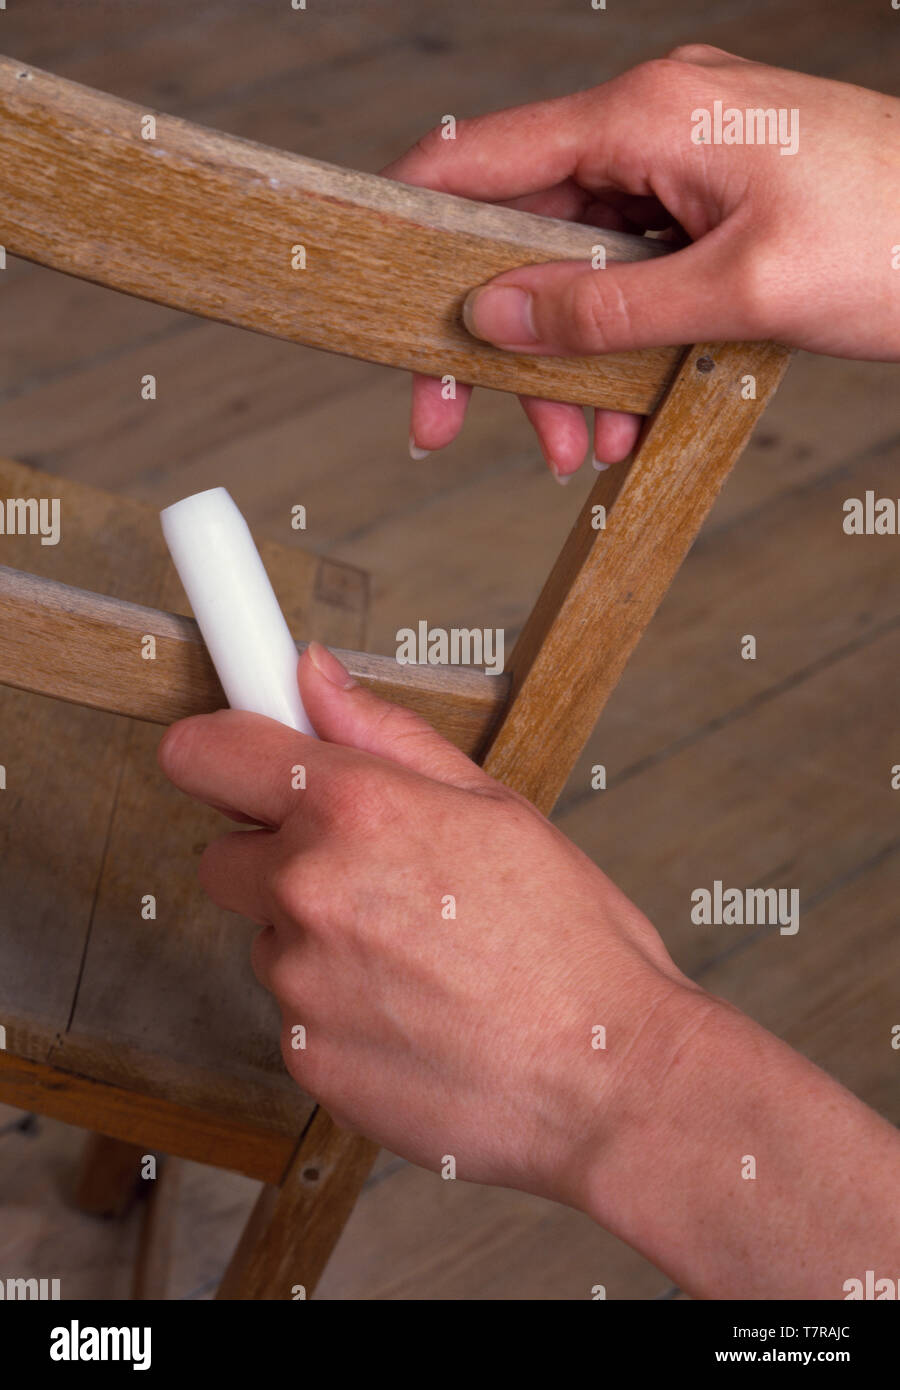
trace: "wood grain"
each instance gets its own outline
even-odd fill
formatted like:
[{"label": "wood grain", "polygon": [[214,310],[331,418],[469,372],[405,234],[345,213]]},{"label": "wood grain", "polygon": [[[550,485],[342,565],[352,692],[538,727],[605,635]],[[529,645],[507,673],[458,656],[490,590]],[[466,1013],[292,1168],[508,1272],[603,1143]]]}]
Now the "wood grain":
[{"label": "wood grain", "polygon": [[[690,349],[666,398],[651,421],[628,470],[611,470],[598,478],[520,636],[510,662],[512,687],[509,707],[490,744],[484,764],[490,774],[513,786],[549,814],[628,658],[677,571],[711,505],[788,365],[789,350],[766,343],[703,345]],[[605,529],[592,526],[594,505],[606,506],[608,513]],[[743,400],[742,383],[748,375],[756,377],[755,399]]]},{"label": "wood grain", "polygon": [[[271,149],[139,107],[10,59],[0,58],[0,240],[12,253],[144,298],[315,347],[497,389],[645,413],[654,407],[682,355],[677,347],[591,358],[552,358],[506,353],[472,339],[461,324],[461,305],[468,291],[504,270],[549,260],[590,258],[593,246],[605,246],[609,260],[639,260],[666,253],[657,241],[548,219],[412,187]],[[156,138],[142,139],[142,117],[156,118]],[[305,269],[292,269],[292,247],[305,247]]]},{"label": "wood grain", "polygon": [[[6,790],[0,795],[3,890],[0,896],[0,1010],[10,1052],[129,1092],[207,1112],[216,1119],[295,1140],[313,1107],[284,1074],[277,1048],[277,1016],[271,1001],[251,977],[247,960],[250,925],[214,907],[196,884],[196,861],[205,844],[225,827],[219,816],[173,792],[155,765],[155,729],[16,690],[0,689]],[[169,560],[154,509],[0,460],[0,496],[60,498],[62,525],[60,544],[44,547],[30,534],[0,537],[0,555],[44,572],[32,581],[61,586],[68,576],[89,583],[93,574],[122,601],[144,594],[173,608],[187,604]],[[368,587],[360,571],[302,550],[263,544],[264,557],[288,621],[337,645],[363,642]],[[21,614],[0,624],[20,652],[40,646],[40,627]],[[63,632],[47,663],[74,670],[75,651]],[[147,891],[159,896],[159,921],[143,921],[139,903]],[[102,663],[93,672],[99,686],[106,679]],[[93,1124],[87,1104],[81,1122]]]},{"label": "wood grain", "polygon": [[34,1111],[76,1126],[85,1126],[116,1139],[234,1171],[268,1183],[278,1183],[296,1149],[296,1138],[211,1114],[124,1088],[112,1086],[51,1066],[0,1052],[0,1101],[24,1111]]},{"label": "wood grain", "polygon": [[[0,566],[0,684],[159,724],[224,707],[227,703],[194,619],[129,603]],[[382,697],[417,711],[467,753],[480,745],[503,706],[509,683],[506,675],[491,676],[473,669],[399,665],[394,658],[334,648],[336,654],[360,682]],[[140,643],[149,634],[156,640],[156,659],[142,660]]]},{"label": "wood grain", "polygon": [[216,1295],[219,1300],[292,1300],[297,1296],[294,1290],[301,1284],[310,1297],[378,1153],[378,1146],[366,1139],[339,1129],[320,1106],[302,1136],[279,1187],[267,1186],[262,1190]]}]

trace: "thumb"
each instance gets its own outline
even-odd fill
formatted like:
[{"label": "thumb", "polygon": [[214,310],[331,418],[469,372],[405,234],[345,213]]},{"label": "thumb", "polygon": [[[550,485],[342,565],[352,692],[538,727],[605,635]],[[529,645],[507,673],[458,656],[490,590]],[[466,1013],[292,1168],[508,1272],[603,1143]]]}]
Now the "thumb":
[{"label": "thumb", "polygon": [[747,337],[746,294],[740,294],[738,261],[733,248],[728,253],[714,231],[683,250],[640,263],[612,263],[602,270],[580,261],[529,267],[505,273],[468,294],[462,313],[468,332],[499,347],[529,354],[583,355]]},{"label": "thumb", "polygon": [[417,773],[461,788],[483,790],[492,780],[460,750],[439,735],[426,720],[414,712],[384,700],[359,685],[333,653],[317,642],[311,642],[301,656],[298,668],[298,683],[303,704],[316,731],[323,739],[388,759]]}]

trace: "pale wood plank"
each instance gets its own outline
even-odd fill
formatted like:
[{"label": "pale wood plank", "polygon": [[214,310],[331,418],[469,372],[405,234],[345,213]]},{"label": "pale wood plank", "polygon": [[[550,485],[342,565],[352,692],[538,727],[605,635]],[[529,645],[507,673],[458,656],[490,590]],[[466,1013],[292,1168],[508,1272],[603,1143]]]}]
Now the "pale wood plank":
[{"label": "pale wood plank", "polygon": [[[541,260],[590,257],[596,244],[607,245],[610,259],[636,260],[666,253],[661,243],[484,205],[267,149],[158,114],[156,139],[141,139],[141,108],[10,60],[0,59],[0,122],[7,156],[0,171],[0,238],[12,253],[162,303],[320,348],[506,390],[640,411],[652,409],[672,375],[681,352],[673,347],[594,358],[538,358],[502,352],[472,339],[461,325],[460,308],[468,290],[503,270]],[[297,243],[301,227],[307,270],[293,270],[290,249]],[[210,235],[211,208],[228,236]]]},{"label": "pale wood plank", "polygon": [[[56,1031],[65,1028],[77,982],[127,730],[125,722],[0,688],[0,761],[6,768],[6,790],[0,792],[0,1019],[11,1034],[7,1045],[24,1047],[30,1055],[45,1057]],[[59,545],[43,546],[36,536],[0,535],[0,560],[33,568],[54,582],[66,576],[85,584],[94,578],[112,595],[131,600],[153,583],[153,571],[133,541],[140,513],[133,504],[97,495],[85,509],[77,504],[75,492],[20,465],[0,460],[0,495],[4,498],[60,497],[64,530]],[[62,669],[65,646],[54,650],[50,659]],[[28,644],[28,633],[19,629],[16,642]],[[1,628],[8,634],[11,622],[4,620]]]},{"label": "pale wood plank", "polygon": [[[174,790],[156,763],[157,730],[134,724],[130,732],[93,911],[81,982],[63,1052],[71,1067],[78,1048],[88,1046],[94,1061],[90,1074],[167,1098],[200,1105],[256,1123],[277,1124],[297,1135],[311,1109],[285,1071],[278,1046],[279,1014],[274,999],[254,980],[248,953],[255,928],[243,919],[219,910],[200,889],[195,868],[202,849],[231,823]],[[325,576],[315,557],[264,545],[262,553],[289,624],[322,634],[326,640],[361,641],[365,635],[366,586],[357,573],[325,561]],[[168,562],[159,595],[161,603],[184,612],[189,607],[173,567]],[[139,904],[147,892],[157,898],[157,918],[144,921]]]},{"label": "pale wood plank", "polygon": [[[0,566],[0,682],[36,693],[156,723],[169,723],[185,716],[224,707],[225,699],[195,621],[166,611],[131,605]],[[492,676],[473,669],[399,665],[393,657],[378,657],[333,646],[355,677],[385,698],[418,711],[467,752],[479,747],[503,704],[509,683],[502,675]],[[313,566],[319,588],[319,605],[334,583],[326,561],[321,569]],[[156,658],[142,661],[140,644],[147,635],[156,639]],[[67,663],[62,667],[55,657],[60,648],[67,651]],[[346,581],[346,572],[336,565],[332,569]],[[294,569],[302,573],[302,564],[293,560]],[[311,625],[305,617],[302,627],[311,632]],[[262,546],[264,559],[271,552]]]}]

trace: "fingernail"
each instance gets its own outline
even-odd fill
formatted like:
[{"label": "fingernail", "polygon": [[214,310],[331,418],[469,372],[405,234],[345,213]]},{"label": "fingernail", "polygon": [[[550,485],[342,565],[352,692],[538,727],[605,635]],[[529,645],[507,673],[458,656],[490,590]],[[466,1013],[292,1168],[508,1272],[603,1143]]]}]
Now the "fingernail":
[{"label": "fingernail", "polygon": [[418,447],[415,442],[414,436],[410,434],[409,441],[409,452],[412,459],[416,461],[420,461],[429,455],[431,451]]},{"label": "fingernail", "polygon": [[531,294],[521,288],[509,286],[479,288],[468,295],[463,306],[463,321],[470,334],[499,346],[514,348],[533,346],[538,340],[533,318],[533,299]]},{"label": "fingernail", "polygon": [[311,661],[319,673],[331,683],[344,690],[348,690],[358,684],[334,654],[320,643],[314,641],[309,644],[307,651]]},{"label": "fingernail", "polygon": [[593,469],[599,472],[608,470],[611,465],[601,461],[595,456],[592,460],[592,465]]},{"label": "fingernail", "polygon": [[561,474],[559,470],[553,465],[551,465],[551,471],[557,483],[564,486],[568,484],[574,475],[572,474]]}]

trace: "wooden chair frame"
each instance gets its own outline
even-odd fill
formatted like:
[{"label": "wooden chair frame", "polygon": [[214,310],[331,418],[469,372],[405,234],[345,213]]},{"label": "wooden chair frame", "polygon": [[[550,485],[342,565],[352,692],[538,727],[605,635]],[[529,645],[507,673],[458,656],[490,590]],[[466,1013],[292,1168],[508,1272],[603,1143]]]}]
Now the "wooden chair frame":
[{"label": "wooden chair frame", "polygon": [[[313,346],[478,385],[650,415],[630,463],[599,474],[514,649],[507,676],[400,666],[391,658],[338,652],[355,676],[387,698],[416,709],[489,771],[549,814],[610,693],[786,368],[790,352],[772,343],[711,344],[569,359],[505,354],[469,338],[459,319],[465,293],[502,270],[543,260],[592,257],[600,245],[610,260],[637,260],[666,253],[659,243],[493,208],[347,171],[224,136],[0,58],[0,242],[13,254],[177,308]],[[0,1099],[90,1128],[113,1142],[92,1155],[114,1186],[124,1168],[116,1144],[143,1145],[217,1164],[225,1141],[234,1166],[266,1184],[218,1291],[218,1298],[290,1298],[297,1282],[312,1293],[377,1152],[369,1141],[338,1130],[320,1106],[293,1140],[7,1053],[0,1055]],[[223,704],[222,692],[193,621],[0,568],[0,683],[161,724]],[[135,634],[157,634],[153,675],[132,679]],[[151,1228],[143,1264],[153,1265],[155,1241]],[[50,659],[62,647],[69,653],[65,666]]]}]

